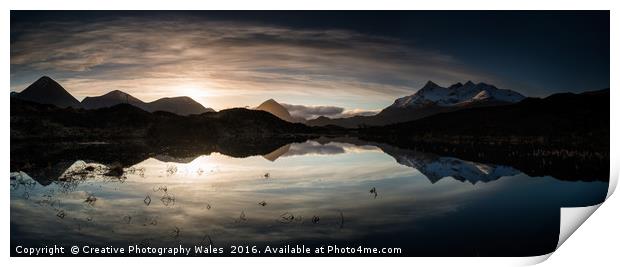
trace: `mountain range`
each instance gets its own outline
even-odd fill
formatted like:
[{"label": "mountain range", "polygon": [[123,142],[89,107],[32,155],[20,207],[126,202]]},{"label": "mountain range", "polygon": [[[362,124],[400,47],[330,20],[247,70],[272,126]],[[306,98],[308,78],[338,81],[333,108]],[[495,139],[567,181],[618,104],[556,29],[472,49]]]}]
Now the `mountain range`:
[{"label": "mountain range", "polygon": [[162,98],[151,102],[144,102],[139,99],[119,90],[115,90],[100,96],[92,97],[86,97],[80,102],[68,92],[59,84],[51,78],[47,76],[43,76],[36,81],[21,92],[17,93],[12,92],[11,97],[15,97],[19,99],[44,104],[49,104],[63,108],[67,107],[89,109],[97,109],[110,107],[121,104],[129,104],[149,112],[162,111],[170,112],[179,115],[201,114],[207,112],[214,112],[214,110],[203,106],[189,97],[186,96]]},{"label": "mountain range", "polygon": [[[445,175],[454,175],[446,171],[452,167],[461,169],[459,173],[468,172],[472,177],[456,177],[468,181],[485,181],[510,170],[475,166],[469,162],[492,162],[498,165],[512,166],[529,175],[539,176],[552,173],[554,177],[562,176],[571,179],[598,179],[608,177],[610,132],[610,89],[577,94],[569,93],[555,94],[545,98],[527,98],[517,103],[474,107],[436,114],[417,120],[382,126],[376,126],[358,129],[349,129],[338,127],[312,127],[299,123],[290,123],[264,110],[236,108],[187,116],[182,116],[168,112],[149,112],[137,106],[139,102],[125,95],[126,103],[94,109],[68,108],[22,100],[19,94],[12,94],[10,105],[10,127],[11,145],[26,144],[29,148],[33,143],[58,144],[65,142],[101,142],[112,143],[121,142],[120,146],[133,142],[149,147],[158,145],[164,152],[182,142],[192,149],[199,145],[206,146],[207,151],[219,151],[233,155],[248,156],[247,151],[272,151],[265,158],[274,160],[287,149],[275,150],[290,142],[297,142],[322,136],[335,137],[353,137],[376,143],[383,143],[410,150],[446,155],[430,168],[419,166],[430,177],[439,179]],[[398,156],[397,160],[402,163],[414,165],[421,163],[410,158]],[[111,160],[118,158],[118,149],[111,149],[109,155]],[[28,159],[42,151],[27,150]],[[456,162],[452,158],[459,158],[467,162]],[[131,156],[135,151],[127,149],[127,154]]]},{"label": "mountain range", "polygon": [[[159,121],[150,130],[160,127],[162,121],[167,121],[171,125],[176,125],[183,129],[188,125],[199,125],[200,118],[190,122],[184,126],[163,117],[149,117],[125,108],[109,109],[121,105],[132,106],[147,112],[164,111],[180,115],[212,113],[229,116],[247,116],[266,119],[268,118],[255,112],[266,113],[289,123],[303,123],[309,126],[339,126],[344,128],[332,127],[312,130],[326,133],[347,134],[347,128],[361,128],[358,134],[375,139],[383,139],[389,143],[391,138],[401,143],[411,140],[453,140],[450,142],[482,142],[481,136],[491,136],[495,141],[506,140],[518,143],[533,142],[532,136],[560,138],[571,144],[585,145],[592,135],[604,138],[596,143],[604,147],[608,144],[609,128],[609,89],[578,94],[566,93],[555,94],[545,98],[526,98],[519,93],[483,83],[457,83],[448,87],[442,87],[430,81],[414,94],[397,99],[375,116],[358,116],[346,118],[334,119],[323,117],[307,121],[302,118],[296,118],[282,105],[273,99],[263,102],[253,110],[231,109],[221,113],[205,107],[188,97],[163,98],[152,102],[144,102],[124,92],[115,90],[101,96],[87,97],[80,103],[59,84],[45,75],[19,93],[11,92],[11,98],[43,104],[51,104],[61,108],[69,107],[90,110],[103,110],[91,114],[95,116],[126,113],[138,116],[145,121]],[[82,118],[86,113],[70,113],[77,120],[88,124],[88,119]],[[259,132],[270,129],[257,129],[244,123],[244,127]],[[234,124],[226,127],[232,131]],[[277,124],[268,119],[271,126]],[[464,140],[465,137],[479,139]],[[571,134],[580,138],[572,138]]]},{"label": "mountain range", "polygon": [[103,95],[95,97],[87,97],[82,100],[82,107],[86,109],[95,109],[114,106],[120,104],[129,104],[150,112],[161,111],[165,111],[181,115],[200,114],[206,112],[214,112],[214,110],[210,108],[206,108],[189,97],[184,96],[178,97],[169,97],[163,98],[150,102],[144,102],[124,92],[117,90],[113,91]]},{"label": "mountain range", "polygon": [[381,127],[371,127],[362,131],[371,134],[380,132],[384,135],[395,134],[405,134],[411,137],[415,135],[427,139],[433,136],[453,135],[457,133],[462,136],[474,136],[479,138],[485,136],[552,136],[556,138],[563,135],[583,135],[584,141],[588,135],[609,134],[609,107],[610,89],[577,93],[559,93],[543,98],[527,98],[517,103],[499,106],[486,106],[439,114],[416,120],[388,125]]},{"label": "mountain range", "polygon": [[495,106],[516,103],[526,98],[519,93],[511,90],[503,89],[499,89],[495,86],[484,83],[474,83],[469,81],[464,84],[457,83],[447,87],[440,86],[429,80],[422,88],[415,93],[411,95],[396,99],[393,104],[385,108],[377,114],[372,116],[357,116],[346,118],[333,119],[322,116],[312,120],[306,121],[309,126],[319,126],[334,125],[349,128],[356,128],[370,126],[381,126],[396,123],[416,120],[436,114],[459,110],[468,108],[486,106]]},{"label": "mountain range", "polygon": [[[312,126],[326,126],[330,125],[348,128],[355,128],[385,125],[416,120],[437,114],[469,108],[485,106],[495,106],[516,103],[524,99],[524,96],[514,91],[503,89],[484,83],[474,83],[470,81],[463,84],[457,83],[447,87],[440,86],[429,80],[423,87],[414,94],[396,99],[393,104],[385,108],[376,115],[368,116],[356,116],[344,118],[330,118],[323,116],[309,120],[292,116],[285,106],[272,99],[265,101],[254,109],[268,112],[285,121],[295,123],[302,123]],[[45,104],[51,104],[63,108],[67,107],[89,109],[97,109],[115,106],[121,104],[129,104],[149,112],[165,111],[181,115],[201,114],[207,112],[214,112],[214,110],[203,106],[189,97],[184,96],[163,98],[150,102],[145,102],[139,99],[119,90],[115,90],[100,96],[86,97],[80,102],[55,81],[49,77],[43,76],[20,93],[12,93],[11,96],[24,100]]]}]

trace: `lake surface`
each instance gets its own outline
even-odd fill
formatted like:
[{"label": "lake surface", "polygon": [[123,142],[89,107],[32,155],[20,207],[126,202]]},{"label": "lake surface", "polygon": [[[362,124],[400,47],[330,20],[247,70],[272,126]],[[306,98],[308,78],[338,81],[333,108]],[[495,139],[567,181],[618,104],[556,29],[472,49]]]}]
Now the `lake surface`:
[{"label": "lake surface", "polygon": [[[185,158],[155,155],[131,166],[115,167],[78,160],[71,164],[48,184],[41,184],[24,172],[11,172],[10,211],[12,246],[57,245],[127,246],[132,245],[159,247],[206,245],[223,248],[228,254],[231,245],[267,246],[304,245],[312,248],[329,245],[378,248],[400,248],[402,252],[391,256],[528,256],[545,254],[554,250],[557,244],[560,222],[560,207],[588,206],[603,202],[609,183],[602,181],[565,181],[550,177],[531,177],[510,166],[474,162],[438,155],[373,144],[307,141],[289,144],[264,155],[236,158],[217,153]],[[344,256],[361,254],[329,254]]]}]

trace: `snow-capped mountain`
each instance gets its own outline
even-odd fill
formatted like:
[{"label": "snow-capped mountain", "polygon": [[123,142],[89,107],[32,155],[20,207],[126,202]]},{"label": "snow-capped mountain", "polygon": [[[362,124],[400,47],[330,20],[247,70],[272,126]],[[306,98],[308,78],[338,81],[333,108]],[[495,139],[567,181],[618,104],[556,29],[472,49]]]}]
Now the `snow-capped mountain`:
[{"label": "snow-capped mountain", "polygon": [[382,126],[395,123],[406,122],[415,120],[441,113],[456,111],[460,109],[487,106],[512,104],[522,100],[526,97],[512,90],[503,89],[499,89],[495,86],[484,83],[474,83],[469,81],[464,84],[458,83],[452,85],[446,88],[429,81],[426,85],[419,90],[414,94],[396,99],[393,104],[387,107],[377,114],[372,116],[358,116],[347,118],[341,118],[333,119],[322,117],[306,122],[310,126],[318,126],[335,125],[347,128],[355,128],[367,126]]},{"label": "snow-capped mountain", "polygon": [[458,83],[452,85],[448,87],[442,87],[429,80],[425,86],[412,95],[399,98],[389,108],[418,108],[433,105],[446,107],[453,106],[467,105],[472,103],[493,102],[515,103],[522,100],[526,97],[514,91],[504,89],[499,89],[495,86],[484,83],[474,83],[469,81],[464,84]]}]

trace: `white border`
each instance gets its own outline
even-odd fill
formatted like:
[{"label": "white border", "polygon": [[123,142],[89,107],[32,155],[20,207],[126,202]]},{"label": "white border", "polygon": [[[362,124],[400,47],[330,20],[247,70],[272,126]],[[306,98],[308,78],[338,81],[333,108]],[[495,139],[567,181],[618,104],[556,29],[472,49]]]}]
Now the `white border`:
[{"label": "white border", "polygon": [[[615,25],[620,25],[619,17],[614,15],[620,1],[594,0],[583,1],[567,0],[551,0],[547,1],[533,0],[509,1],[475,0],[462,1],[458,0],[408,1],[387,0],[375,1],[347,1],[325,0],[302,1],[272,0],[251,1],[231,0],[210,2],[204,1],[181,0],[156,2],[145,0],[134,1],[120,0],[97,1],[67,0],[45,1],[21,0],[19,1],[2,1],[3,11],[1,17],[3,34],[1,43],[2,75],[6,88],[10,88],[10,44],[9,40],[10,24],[10,10],[49,9],[79,10],[83,9],[108,10],[137,10],[234,9],[259,10],[334,9],[383,10],[402,9],[425,10],[445,9],[460,10],[485,10],[506,9],[529,10],[611,10],[611,47],[618,47],[618,29]],[[255,266],[272,266],[276,264],[292,264],[300,266],[348,265],[363,266],[402,264],[411,264],[441,266],[486,266],[536,264],[547,259],[550,255],[527,258],[285,258],[112,258],[85,258],[67,259],[45,258],[9,258],[9,221],[6,216],[0,222],[5,239],[0,246],[0,251],[8,263],[23,266],[42,264],[49,266],[83,265],[108,267],[112,264],[131,265],[135,264],[160,266],[165,265],[192,264],[213,265],[228,264]],[[550,259],[543,264],[547,266],[572,266],[576,263],[585,264],[599,263],[609,265],[617,261],[616,257],[619,234],[618,227],[618,211],[620,201],[618,197],[610,197],[583,227],[564,243]],[[620,162],[618,155],[619,150],[618,141],[611,138],[611,177],[609,197],[617,184]],[[1,133],[4,152],[0,161],[4,173],[9,174],[9,132],[7,128]],[[2,125],[9,125],[9,93],[0,94],[3,103],[0,107],[3,114],[0,118]],[[8,191],[4,196],[1,214],[10,215]],[[611,70],[617,70],[618,53],[612,49],[611,54]],[[618,118],[619,106],[611,105],[611,118]],[[617,124],[611,123],[611,136],[620,136]],[[620,103],[618,94],[611,90],[611,103]],[[617,84],[617,76],[611,76],[610,84]]]}]

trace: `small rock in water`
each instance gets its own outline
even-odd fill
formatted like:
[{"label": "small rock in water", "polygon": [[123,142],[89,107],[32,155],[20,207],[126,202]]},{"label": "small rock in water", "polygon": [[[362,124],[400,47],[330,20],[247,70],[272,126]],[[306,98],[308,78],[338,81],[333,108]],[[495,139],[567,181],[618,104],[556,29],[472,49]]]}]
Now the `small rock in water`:
[{"label": "small rock in water", "polygon": [[180,229],[176,226],[175,225],[173,232],[172,230],[173,238],[178,238],[180,234]]},{"label": "small rock in water", "polygon": [[164,196],[160,197],[162,198],[160,199],[165,206],[174,205],[175,203],[175,197],[166,193],[165,192]]},{"label": "small rock in water", "polygon": [[132,217],[129,215],[127,215],[123,217],[122,220],[123,222],[127,224],[131,224]]},{"label": "small rock in water", "polygon": [[147,195],[143,201],[144,201],[145,205],[149,206],[151,202],[151,198],[150,195]]},{"label": "small rock in water", "polygon": [[85,202],[90,205],[93,206],[97,200],[97,198],[93,195],[89,195],[84,202]]},{"label": "small rock in water", "polygon": [[375,187],[373,187],[370,191],[371,194],[374,194],[374,198],[376,198],[378,194],[377,195],[377,191]]},{"label": "small rock in water", "polygon": [[247,219],[246,215],[244,211],[241,211],[241,212],[238,219],[236,220],[234,221],[238,223],[240,222],[244,222],[248,220]]},{"label": "small rock in water", "polygon": [[296,217],[291,213],[287,212],[281,214],[279,219],[278,221],[282,223],[290,223],[294,221]]},{"label": "small rock in water", "polygon": [[56,215],[58,217],[62,219],[64,219],[65,215],[65,214],[64,210],[60,210]]}]

